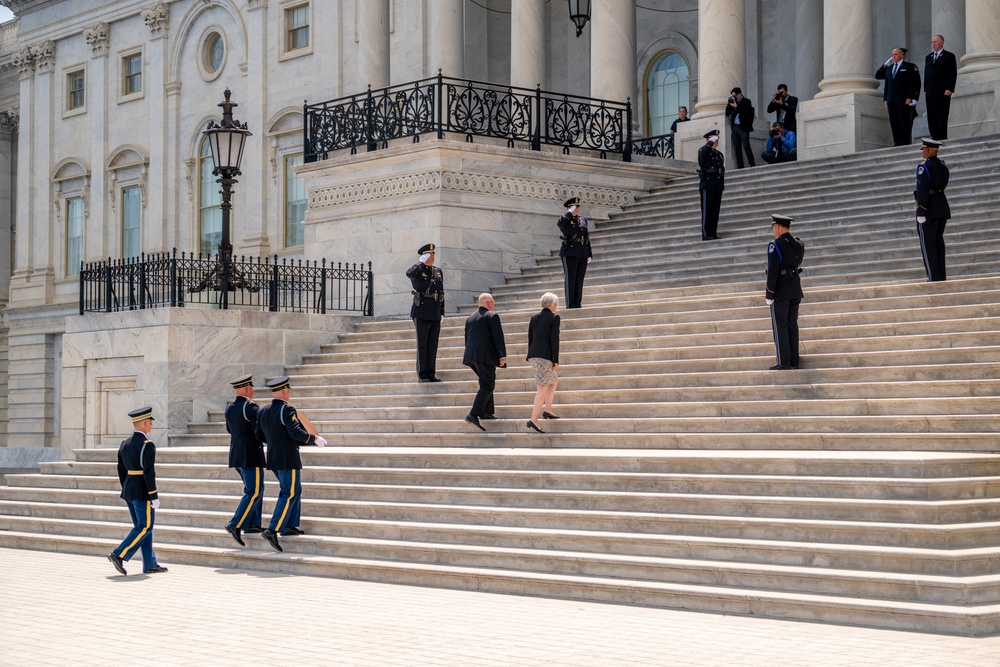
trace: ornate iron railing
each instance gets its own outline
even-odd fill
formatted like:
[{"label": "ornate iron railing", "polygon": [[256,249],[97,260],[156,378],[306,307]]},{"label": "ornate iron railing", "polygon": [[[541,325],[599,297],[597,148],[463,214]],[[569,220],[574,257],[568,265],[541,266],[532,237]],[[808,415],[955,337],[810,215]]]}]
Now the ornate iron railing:
[{"label": "ornate iron railing", "polygon": [[258,309],[264,311],[304,312],[323,314],[334,311],[358,312],[368,316],[373,315],[373,274],[370,262],[357,264],[298,261],[271,257],[258,258],[248,257],[232,258],[222,284],[217,282],[219,257],[179,253],[174,249],[173,253],[145,254],[139,257],[82,264],[80,274],[80,293],[79,312],[112,312],[160,307],[183,307],[202,303],[222,310],[231,307]]},{"label": "ornate iron railing", "polygon": [[633,155],[638,155],[674,159],[674,138],[669,134],[634,139],[632,145],[632,151]]},{"label": "ornate iron railing", "polygon": [[624,161],[631,161],[633,147],[631,103],[610,101],[522,88],[439,76],[315,104],[304,105],[304,161],[311,162],[328,158],[331,152],[348,148],[353,156],[361,146],[370,151],[387,147],[389,140],[411,137],[417,143],[421,135],[435,133],[441,139],[445,133],[463,134],[469,143],[478,137],[505,139],[510,148],[520,143],[540,151],[542,144],[561,147],[566,154],[573,148],[597,151],[602,158],[619,153]]}]

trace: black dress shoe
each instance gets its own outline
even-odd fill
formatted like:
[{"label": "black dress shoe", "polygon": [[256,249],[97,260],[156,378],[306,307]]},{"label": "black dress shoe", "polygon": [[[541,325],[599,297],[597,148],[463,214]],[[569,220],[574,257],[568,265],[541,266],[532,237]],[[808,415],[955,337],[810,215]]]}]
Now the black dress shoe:
[{"label": "black dress shoe", "polygon": [[241,536],[241,531],[238,527],[226,524],[225,528],[226,532],[230,534],[237,543],[241,546],[245,546],[245,543]]},{"label": "black dress shoe", "polygon": [[481,416],[480,419],[483,420],[496,420],[497,418],[494,414],[490,413],[492,414],[486,414]]},{"label": "black dress shoe", "polygon": [[543,419],[548,419],[552,420],[561,418],[557,415],[550,413],[546,411],[543,411],[541,415]]},{"label": "black dress shoe", "polygon": [[418,378],[418,381],[422,383],[427,382],[431,382],[432,380],[428,378],[426,378],[420,377],[422,378]]},{"label": "black dress shoe", "polygon": [[792,368],[789,365],[775,364],[768,369],[771,370],[788,370]]},{"label": "black dress shoe", "polygon": [[143,574],[148,574],[163,573],[168,572],[168,568],[158,565],[152,568],[143,570]]},{"label": "black dress shoe", "polygon": [[427,381],[432,382],[440,382],[442,381],[439,377],[435,376],[433,376]]},{"label": "black dress shoe", "polygon": [[479,418],[472,414],[468,414],[465,418],[466,422],[471,424],[482,431],[486,430],[481,424]]},{"label": "black dress shoe", "polygon": [[298,527],[290,527],[283,531],[279,535],[288,537],[302,535],[306,533]]},{"label": "black dress shoe", "polygon": [[545,433],[545,431],[544,431],[537,426],[534,422],[529,420],[526,424],[527,428],[532,429],[537,432],[540,433]]},{"label": "black dress shoe", "polygon": [[250,526],[245,532],[248,534],[258,534],[263,532],[263,528],[260,526]]},{"label": "black dress shoe", "polygon": [[281,553],[283,550],[278,541],[277,534],[273,530],[267,529],[262,532],[262,535],[272,548]]},{"label": "black dress shoe", "polygon": [[122,575],[127,575],[127,572],[123,564],[123,559],[115,554],[116,553],[112,552],[107,555],[107,559],[112,563],[117,571]]}]

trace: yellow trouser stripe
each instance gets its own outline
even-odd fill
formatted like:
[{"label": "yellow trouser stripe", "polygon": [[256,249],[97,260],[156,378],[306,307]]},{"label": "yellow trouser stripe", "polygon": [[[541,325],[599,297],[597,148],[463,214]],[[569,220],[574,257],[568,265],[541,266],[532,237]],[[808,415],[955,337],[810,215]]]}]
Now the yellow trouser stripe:
[{"label": "yellow trouser stripe", "polygon": [[136,476],[140,476],[144,474],[144,470],[128,470],[128,475]]},{"label": "yellow trouser stripe", "polygon": [[123,550],[122,557],[123,557],[140,542],[148,531],[151,521],[151,502],[147,501],[146,503],[146,522],[144,528],[140,532],[132,543]]},{"label": "yellow trouser stripe", "polygon": [[254,493],[244,513],[236,525],[237,528],[241,528],[244,522],[255,503],[260,493],[261,468],[255,468],[255,488]]},{"label": "yellow trouser stripe", "polygon": [[280,529],[283,526],[286,514],[291,501],[295,494],[296,478],[296,470],[292,469],[292,473],[289,497],[286,502],[276,528]]}]

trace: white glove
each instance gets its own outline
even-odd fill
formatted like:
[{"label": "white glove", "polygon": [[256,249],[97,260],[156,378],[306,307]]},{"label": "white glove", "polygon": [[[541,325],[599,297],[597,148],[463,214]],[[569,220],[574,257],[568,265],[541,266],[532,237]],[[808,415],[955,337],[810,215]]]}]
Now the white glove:
[{"label": "white glove", "polygon": [[893,64],[893,58],[891,57],[885,62],[884,66],[889,66],[892,62]]},{"label": "white glove", "polygon": [[589,257],[587,259],[587,264],[591,263],[592,259],[593,258]]},{"label": "white glove", "polygon": [[765,299],[765,302],[767,306],[773,305],[774,301],[773,299]]},{"label": "white glove", "polygon": [[315,441],[316,446],[320,447],[324,447],[327,445],[328,441],[324,438],[321,436],[316,436]]},{"label": "white glove", "polygon": [[917,218],[916,219],[919,224],[922,224],[926,222],[926,217],[922,216],[917,216]]},{"label": "white glove", "polygon": [[155,499],[151,501],[152,509],[156,510],[159,509],[160,503],[159,499]]}]

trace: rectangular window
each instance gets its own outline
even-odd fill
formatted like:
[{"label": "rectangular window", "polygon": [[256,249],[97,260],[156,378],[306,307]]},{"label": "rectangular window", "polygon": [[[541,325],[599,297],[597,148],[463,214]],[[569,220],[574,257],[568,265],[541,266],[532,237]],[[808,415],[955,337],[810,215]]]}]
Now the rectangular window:
[{"label": "rectangular window", "polygon": [[303,246],[304,242],[304,228],[303,223],[307,202],[304,180],[295,173],[292,167],[303,164],[303,156],[302,154],[286,157],[285,162],[285,247]]},{"label": "rectangular window", "polygon": [[78,70],[67,74],[67,101],[68,99],[67,109],[72,110],[84,107],[85,101],[85,74],[84,70]]},{"label": "rectangular window", "polygon": [[309,6],[306,4],[289,8],[285,10],[286,33],[286,40],[285,51],[291,51],[309,46]]},{"label": "rectangular window", "polygon": [[203,141],[200,159],[199,218],[200,226],[200,243],[199,250],[202,254],[209,255],[217,252],[222,230],[221,187],[216,181],[217,177],[212,174],[214,164],[208,141]]},{"label": "rectangular window", "polygon": [[84,213],[83,200],[80,196],[66,200],[66,277],[78,276],[83,254],[83,243]]},{"label": "rectangular window", "polygon": [[131,95],[142,91],[142,53],[125,56],[122,60],[123,84],[123,95]]},{"label": "rectangular window", "polygon": [[141,194],[138,185],[121,189],[122,243],[122,258],[139,257],[141,250]]}]

